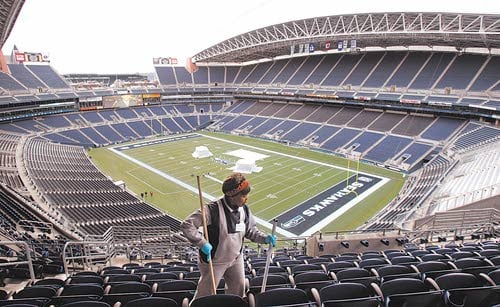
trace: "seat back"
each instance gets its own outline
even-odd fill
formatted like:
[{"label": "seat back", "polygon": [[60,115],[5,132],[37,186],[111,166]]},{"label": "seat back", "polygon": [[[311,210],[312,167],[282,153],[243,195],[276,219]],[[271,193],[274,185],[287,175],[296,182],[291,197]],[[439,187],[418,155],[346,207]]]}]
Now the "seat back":
[{"label": "seat back", "polygon": [[[289,281],[285,276],[281,275],[269,274],[267,277],[266,286],[266,290],[268,290],[278,288],[283,288],[292,287],[292,286]],[[249,280],[249,292],[256,294],[261,292],[261,288],[263,283],[264,277],[265,276],[257,276]]]},{"label": "seat back", "polygon": [[168,281],[165,281],[158,284],[156,288],[156,292],[152,293],[154,297],[159,297],[168,298],[176,301],[179,306],[181,305],[185,297],[189,300],[193,298],[197,285],[195,282],[187,280],[172,280]]},{"label": "seat back", "polygon": [[425,292],[429,291],[429,289],[422,280],[415,279],[411,278],[398,278],[382,283],[380,287],[385,297],[396,294],[401,294],[414,293]]},{"label": "seat back", "polygon": [[48,298],[28,298],[24,299],[18,299],[4,300],[0,300],[0,306],[11,306],[15,305],[20,306],[28,306],[33,307],[31,306],[43,307],[48,306],[48,305],[51,300]]},{"label": "seat back", "polygon": [[321,302],[329,301],[334,300],[355,299],[368,297],[370,296],[370,292],[367,287],[361,284],[355,283],[345,282],[347,283],[342,283],[334,284],[327,286],[319,290]]},{"label": "seat back", "polygon": [[103,283],[103,279],[101,276],[89,275],[77,275],[71,277],[67,280],[68,284],[95,284],[102,285]]},{"label": "seat back", "polygon": [[285,306],[290,305],[299,306],[303,303],[305,307],[309,304],[309,300],[306,292],[300,289],[290,288],[277,288],[279,289],[274,289],[260,293],[255,296],[255,307],[281,306]]},{"label": "seat back", "polygon": [[90,301],[86,300],[88,301],[80,301],[68,303],[61,305],[61,307],[110,307],[110,305],[104,302],[98,301]]},{"label": "seat back", "polygon": [[333,283],[334,281],[324,272],[312,271],[310,272],[304,272],[295,276],[294,275],[294,280],[296,288],[301,289],[307,291],[312,288],[320,289]]},{"label": "seat back", "polygon": [[442,275],[436,278],[435,281],[440,288],[445,290],[449,290],[461,288],[467,288],[482,287],[482,282],[478,278],[471,274],[465,273],[461,273],[455,272],[457,273],[450,273]]},{"label": "seat back", "polygon": [[223,294],[212,295],[203,297],[196,299],[191,302],[190,307],[213,307],[234,306],[239,306],[244,307],[248,306],[248,303],[240,297],[235,295]]},{"label": "seat back", "polygon": [[451,273],[438,277],[435,281],[441,289],[445,289],[445,297],[447,302],[452,305],[454,304],[467,307],[471,306],[489,306],[500,303],[500,287],[489,287],[483,286],[481,281],[474,275],[467,273]]},{"label": "seat back", "polygon": [[136,282],[126,282],[128,283],[124,283],[112,285],[109,291],[110,294],[127,293],[137,293],[142,292],[147,293],[151,293],[151,288],[148,284]]},{"label": "seat back", "polygon": [[302,272],[317,271],[324,271],[322,266],[317,264],[302,264],[300,265],[296,265],[292,267],[291,266],[291,271],[292,275],[296,275],[302,273]]},{"label": "seat back", "polygon": [[21,290],[13,295],[13,298],[16,299],[37,298],[38,297],[50,298],[56,295],[56,291],[54,288],[45,286],[34,286],[32,287],[26,287]]},{"label": "seat back", "polygon": [[495,283],[496,285],[500,285],[500,269],[495,269],[497,270],[492,271],[487,274]]},{"label": "seat back", "polygon": [[116,275],[107,275],[104,280],[104,281],[106,284],[110,283],[114,283],[133,282],[140,282],[142,281],[141,277],[137,275],[125,274],[118,274]]},{"label": "seat back", "polygon": [[336,273],[337,279],[340,281],[347,279],[357,278],[368,277],[371,275],[369,271],[365,269],[361,268],[347,268]]},{"label": "seat back", "polygon": [[383,294],[386,306],[424,307],[443,306],[442,291],[430,291],[429,287],[421,280],[410,278],[398,278],[382,283],[380,287]]},{"label": "seat back", "polygon": [[327,265],[327,271],[336,273],[344,269],[349,268],[353,268],[357,266],[353,263],[355,262],[342,261],[338,261],[340,262],[335,262]]},{"label": "seat back", "polygon": [[378,267],[390,264],[390,263],[387,259],[383,258],[371,258],[373,259],[369,259],[361,260],[359,263],[359,267],[362,268],[369,269]]},{"label": "seat back", "polygon": [[61,296],[66,296],[87,295],[93,295],[102,297],[104,292],[102,286],[94,284],[76,284],[72,285],[66,285],[63,289],[60,295]]},{"label": "seat back", "polygon": [[45,278],[34,283],[35,286],[44,286],[51,287],[55,289],[59,289],[61,287],[65,285],[65,281],[61,279],[53,278]]},{"label": "seat back", "polygon": [[145,298],[141,298],[129,301],[130,302],[126,303],[124,307],[147,307],[151,306],[168,307],[177,307],[179,306],[177,302],[173,300],[168,298],[158,297],[147,297]]}]

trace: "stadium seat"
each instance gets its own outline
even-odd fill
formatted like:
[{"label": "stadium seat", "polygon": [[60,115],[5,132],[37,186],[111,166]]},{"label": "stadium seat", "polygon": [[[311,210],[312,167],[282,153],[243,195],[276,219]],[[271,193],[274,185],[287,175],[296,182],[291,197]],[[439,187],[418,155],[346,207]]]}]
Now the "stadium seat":
[{"label": "stadium seat", "polygon": [[0,306],[13,306],[34,307],[32,306],[40,307],[44,307],[48,306],[49,302],[51,302],[51,298],[27,298],[25,299],[18,299],[0,300]]},{"label": "stadium seat", "polygon": [[[173,300],[168,298],[160,297],[147,297],[145,298],[136,299],[131,301],[130,301],[123,306],[126,307],[147,307],[151,306],[166,307],[175,307],[179,306],[176,301]],[[115,304],[115,306],[113,307],[120,307]]]},{"label": "stadium seat", "polygon": [[39,298],[37,297],[46,298],[51,298],[56,295],[56,291],[55,289],[51,287],[41,286],[34,286],[30,287],[26,287],[12,295],[14,299]]},{"label": "stadium seat", "polygon": [[161,273],[155,273],[147,275],[145,275],[144,282],[150,285],[151,286],[156,283],[159,283],[170,280],[177,280],[179,279],[178,275],[173,272],[165,272]]},{"label": "stadium seat", "polygon": [[[293,287],[293,285],[288,278],[283,275],[268,274],[266,282],[266,290],[278,288],[288,288]],[[247,286],[248,291],[255,295],[261,292],[264,276],[257,276],[246,280]]]},{"label": "stadium seat", "polygon": [[[239,306],[244,307],[248,306],[248,303],[240,297],[235,295],[223,294],[218,294],[216,295],[212,295],[199,298],[194,300],[190,303],[189,307],[212,307],[233,306]],[[186,304],[182,306],[187,306]]]},{"label": "stadium seat", "polygon": [[66,280],[66,284],[92,284],[103,285],[103,279],[101,276],[85,275],[75,275],[70,277]]},{"label": "stadium seat", "polygon": [[301,265],[296,265],[291,267],[290,269],[291,275],[295,276],[304,272],[309,272],[314,271],[321,272],[325,272],[324,268],[321,265],[317,264],[299,264]]},{"label": "stadium seat", "polygon": [[488,283],[492,286],[500,286],[500,268],[499,270],[498,268],[494,270],[487,273],[488,274],[482,273],[478,274]]},{"label": "stadium seat", "polygon": [[[262,307],[273,306],[303,306],[303,305],[307,306],[311,303],[305,291],[299,289],[291,288],[278,288],[263,292],[262,292],[254,296],[251,292],[248,297],[250,306]],[[316,302],[319,306],[320,302]]]},{"label": "stadium seat", "polygon": [[292,283],[296,288],[301,289],[307,292],[312,288],[320,289],[325,286],[331,285],[334,281],[331,277],[324,272],[318,271],[312,271],[308,272],[303,272],[291,277]]},{"label": "stadium seat", "polygon": [[444,306],[444,303],[442,299],[442,293],[439,289],[429,288],[422,280],[411,278],[399,278],[381,283],[380,287],[375,284],[371,284],[377,294],[379,295],[386,306],[424,307]]},{"label": "stadium seat", "polygon": [[99,273],[92,271],[80,271],[82,272],[77,272],[74,274],[72,275],[77,276],[99,276]]},{"label": "stadium seat", "polygon": [[168,281],[163,281],[157,284],[153,285],[152,290],[152,295],[155,297],[162,297],[172,299],[180,306],[182,305],[184,298],[188,301],[192,300],[197,287],[197,283],[189,280],[170,280]]},{"label": "stadium seat", "polygon": [[416,270],[409,266],[399,265],[389,265],[372,269],[373,275],[374,275],[380,278],[382,283],[384,283],[390,280],[398,278],[420,278],[420,274]]},{"label": "stadium seat", "polygon": [[441,275],[454,272],[460,272],[457,270],[447,262],[435,261],[427,261],[419,263],[414,266],[421,276],[424,281],[428,277],[435,278]]},{"label": "stadium seat", "polygon": [[340,262],[335,262],[327,265],[327,271],[336,273],[344,269],[348,268],[352,268],[357,267],[355,263],[354,262],[342,261],[338,261]]},{"label": "stadium seat", "polygon": [[461,272],[465,273],[469,273],[474,275],[477,277],[481,273],[488,273],[496,268],[491,262],[486,259],[472,258],[462,258],[450,263],[450,264],[461,270]]},{"label": "stadium seat", "polygon": [[322,264],[326,266],[327,264],[332,263],[331,259],[325,258],[313,258],[311,259],[307,259],[307,264]]},{"label": "stadium seat", "polygon": [[440,289],[445,290],[445,300],[447,304],[452,304],[465,307],[482,306],[489,306],[500,303],[500,287],[496,286],[484,286],[482,281],[473,275],[466,273],[450,273],[437,277],[434,282],[432,279],[430,281],[435,283]]},{"label": "stadium seat", "polygon": [[62,305],[68,303],[82,301],[97,301],[102,299],[104,292],[102,286],[95,284],[75,284],[71,285],[66,285],[63,287],[58,289],[56,296],[52,297],[52,303],[56,305]]},{"label": "stadium seat", "polygon": [[336,273],[337,274],[333,273],[336,280],[341,281],[347,280],[355,278],[362,278],[371,276],[370,271],[369,271],[365,269],[356,267],[354,268],[346,268]]},{"label": "stadium seat", "polygon": [[142,278],[141,277],[137,275],[127,274],[118,274],[114,275],[105,275],[104,279],[103,281],[105,285],[116,283],[133,282],[142,282]]},{"label": "stadium seat", "polygon": [[391,264],[387,259],[380,258],[376,258],[372,259],[360,260],[359,265],[360,268],[364,268],[368,270],[386,265]]},{"label": "stadium seat", "polygon": [[44,278],[33,283],[33,286],[46,286],[58,289],[66,284],[64,280],[56,278]]},{"label": "stadium seat", "polygon": [[[286,277],[290,274],[288,272],[285,268],[274,266],[269,266],[268,273],[271,274],[278,275],[282,275]],[[265,268],[261,268],[254,273],[252,274],[255,276],[260,276],[264,275],[265,271]]]},{"label": "stadium seat", "polygon": [[60,307],[112,307],[107,303],[99,301],[76,301],[78,302],[73,302],[61,305]]},{"label": "stadium seat", "polygon": [[312,289],[313,296],[316,298],[315,301],[319,300],[322,305],[320,306],[329,307],[375,307],[380,305],[380,298],[375,296],[371,296],[370,292],[367,287],[361,284],[345,282],[345,283],[334,284],[324,287],[320,290]]}]

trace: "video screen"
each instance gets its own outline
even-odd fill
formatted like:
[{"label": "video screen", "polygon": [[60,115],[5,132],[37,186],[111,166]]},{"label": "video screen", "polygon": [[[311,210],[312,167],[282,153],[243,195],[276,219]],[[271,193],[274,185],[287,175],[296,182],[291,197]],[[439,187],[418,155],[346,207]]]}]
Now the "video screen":
[{"label": "video screen", "polygon": [[102,98],[104,108],[125,108],[134,106],[143,105],[143,102],[142,95],[115,95],[111,96],[103,96],[103,100]]}]

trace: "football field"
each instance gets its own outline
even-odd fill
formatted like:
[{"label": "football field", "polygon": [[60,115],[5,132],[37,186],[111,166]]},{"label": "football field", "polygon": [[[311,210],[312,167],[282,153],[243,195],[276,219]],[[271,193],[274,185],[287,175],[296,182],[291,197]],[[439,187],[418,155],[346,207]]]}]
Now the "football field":
[{"label": "football field", "polygon": [[[404,182],[401,174],[343,159],[315,151],[252,138],[203,132],[150,139],[93,150],[89,153],[97,166],[116,181],[121,179],[133,193],[160,209],[180,219],[184,218],[199,206],[196,176],[201,176],[205,202],[221,196],[221,181],[236,168],[252,172],[245,175],[251,183],[252,189],[248,203],[258,222],[266,228],[270,227],[269,221],[278,218],[278,232],[285,236],[308,235],[320,230],[344,230],[353,229],[362,224],[396,195]],[[210,156],[201,158],[192,157],[197,147],[209,149]]]}]

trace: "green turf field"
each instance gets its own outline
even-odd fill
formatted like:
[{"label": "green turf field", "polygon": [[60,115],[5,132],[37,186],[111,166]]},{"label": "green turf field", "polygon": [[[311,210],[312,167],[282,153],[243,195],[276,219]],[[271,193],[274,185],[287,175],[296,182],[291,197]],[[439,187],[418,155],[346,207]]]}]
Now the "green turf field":
[{"label": "green turf field", "polygon": [[[202,136],[144,146],[136,146],[145,140],[127,144],[131,148],[121,151],[120,155],[107,148],[92,149],[89,154],[97,166],[116,181],[121,180],[125,182],[128,189],[137,194],[148,192],[144,200],[181,220],[200,206],[196,186],[196,175],[210,174],[202,177],[202,191],[216,198],[221,195],[221,181],[232,171],[227,169],[240,159],[227,153],[240,149],[268,156],[256,162],[257,166],[263,168],[261,172],[247,175],[252,185],[249,203],[254,215],[264,220],[269,220],[341,181],[346,179],[348,162],[344,159],[304,148],[293,147],[269,141],[252,138],[216,133],[201,132]],[[391,179],[387,183],[352,208],[323,229],[323,231],[346,230],[354,229],[362,224],[388,203],[400,190],[404,182],[401,174],[372,166],[360,164],[359,171]],[[206,146],[213,154],[213,158],[196,159],[191,156],[196,146]],[[190,190],[165,178],[161,173],[194,188]],[[358,166],[356,162],[350,161],[350,175],[355,173]],[[129,159],[139,161],[139,165]]]}]

